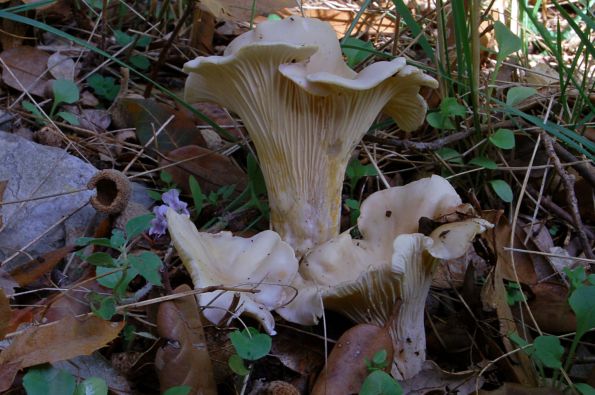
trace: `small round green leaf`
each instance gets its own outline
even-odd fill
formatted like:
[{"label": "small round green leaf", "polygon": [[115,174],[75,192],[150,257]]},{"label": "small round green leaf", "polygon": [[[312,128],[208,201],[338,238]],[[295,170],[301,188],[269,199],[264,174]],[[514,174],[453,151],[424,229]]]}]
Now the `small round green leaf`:
[{"label": "small round green leaf", "polygon": [[246,376],[249,372],[249,371],[246,367],[242,358],[237,354],[232,354],[234,355],[231,355],[228,361],[228,365],[233,372],[241,376]]},{"label": "small round green leaf", "polygon": [[521,49],[522,45],[521,39],[513,33],[500,21],[496,21],[494,25],[495,35],[496,40],[498,44],[499,52],[496,58],[500,61],[504,60],[508,56],[513,53]]},{"label": "small round green leaf", "polygon": [[537,89],[530,87],[518,86],[520,87],[513,87],[508,90],[506,100],[507,105],[513,106],[534,95],[537,94]]},{"label": "small round green leaf", "polygon": [[386,361],[387,355],[387,351],[384,349],[382,349],[374,354],[372,358],[372,363],[376,365],[380,365],[384,363]]},{"label": "small round green leaf", "polygon": [[443,147],[436,151],[436,152],[443,160],[447,162],[461,164],[463,163],[463,159],[460,153],[454,149],[447,147]]},{"label": "small round green leaf", "polygon": [[74,392],[76,383],[74,376],[67,372],[53,367],[50,365],[45,365],[40,367],[30,368],[24,376],[23,379],[23,385],[28,395],[70,395]]},{"label": "small round green leaf", "polygon": [[564,348],[557,337],[547,335],[537,336],[534,342],[535,352],[533,356],[549,368],[558,369],[562,367],[561,359],[564,353]]},{"label": "small round green leaf", "polygon": [[458,102],[456,98],[452,97],[448,97],[443,99],[440,105],[440,112],[444,115],[448,117],[455,116],[465,116],[466,112],[466,108]]},{"label": "small round green leaf", "polygon": [[489,183],[494,191],[498,196],[502,200],[507,203],[512,202],[514,196],[511,188],[507,182],[503,180],[499,179],[489,180]]},{"label": "small round green leaf", "polygon": [[56,114],[56,117],[60,117],[61,118],[68,123],[75,126],[79,125],[80,123],[77,117],[73,114],[69,112],[65,111],[61,111]]},{"label": "small round green leaf", "polygon": [[54,80],[52,85],[54,97],[55,105],[58,103],[63,103],[72,104],[78,101],[80,99],[78,86],[73,82],[74,81],[61,79],[59,80]]},{"label": "small round green leaf", "polygon": [[473,158],[469,161],[469,165],[470,164],[484,168],[491,170],[494,170],[498,168],[497,163],[492,160],[488,158],[481,156]]},{"label": "small round green leaf", "polygon": [[571,295],[569,299],[569,303],[576,316],[577,321],[576,334],[578,338],[582,337],[587,331],[595,327],[595,302],[595,286],[583,286],[576,289]]},{"label": "small round green leaf", "polygon": [[504,149],[511,149],[515,147],[515,137],[514,132],[508,129],[498,129],[494,134],[489,137],[489,141],[494,145],[499,148]]},{"label": "small round green leaf", "polygon": [[238,354],[242,359],[249,360],[256,360],[261,358],[268,354],[271,348],[272,340],[270,336],[266,334],[259,333],[255,328],[250,327],[240,332],[239,330],[232,332],[229,336],[232,343]]},{"label": "small round green leaf", "polygon": [[172,387],[166,390],[163,394],[164,395],[189,395],[192,389],[191,387],[186,385],[181,385],[183,386],[178,386]]},{"label": "small round green leaf", "polygon": [[360,389],[359,395],[399,395],[403,394],[403,390],[397,381],[384,371],[376,370],[369,375],[364,381]]}]

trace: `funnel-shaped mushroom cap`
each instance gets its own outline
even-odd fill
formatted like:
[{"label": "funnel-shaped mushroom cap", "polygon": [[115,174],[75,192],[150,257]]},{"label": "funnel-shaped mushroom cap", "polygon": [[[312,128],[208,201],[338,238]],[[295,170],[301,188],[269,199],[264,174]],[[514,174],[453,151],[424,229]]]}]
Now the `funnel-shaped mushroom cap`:
[{"label": "funnel-shaped mushroom cap", "polygon": [[384,108],[403,130],[413,130],[422,124],[426,111],[426,104],[418,92],[421,86],[436,87],[437,82],[417,69],[406,65],[403,58],[373,64],[357,74],[344,63],[335,33],[328,23],[299,17],[291,17],[281,21],[267,21],[235,39],[222,56],[200,57],[185,64],[184,70],[189,73],[185,89],[186,101],[212,101],[221,104],[239,115],[255,145],[268,190],[272,227],[301,255],[311,248],[338,235],[342,185],[345,169],[353,149]]},{"label": "funnel-shaped mushroom cap", "polygon": [[270,311],[281,306],[290,300],[291,294],[287,289],[297,273],[298,263],[291,247],[280,239],[277,233],[270,231],[264,231],[251,238],[234,237],[230,232],[222,232],[215,234],[199,232],[189,218],[170,209],[167,213],[168,226],[174,245],[193,281],[195,288],[203,288],[209,286],[221,286],[253,289],[256,293],[248,292],[218,291],[202,293],[197,295],[200,306],[204,307],[203,314],[209,321],[218,324],[226,318],[230,320],[244,313],[260,321],[268,333],[274,334],[274,320]]},{"label": "funnel-shaped mushroom cap", "polygon": [[[460,199],[450,184],[441,177],[433,176],[401,187],[392,188],[372,194],[362,205],[358,226],[363,239],[355,240],[346,232],[314,249],[306,255],[293,286],[298,289],[298,295],[291,303],[276,310],[284,319],[307,325],[315,323],[323,309],[319,306],[321,298],[325,307],[343,313],[359,323],[372,323],[378,326],[390,325],[395,347],[395,358],[400,370],[392,372],[401,378],[408,378],[418,372],[425,357],[425,338],[423,322],[423,313],[436,259],[452,259],[463,256],[476,234],[483,232],[490,224],[480,219],[473,219],[441,225],[428,236],[416,233],[420,217],[436,218],[461,204]],[[304,314],[308,302],[313,315]],[[400,299],[402,303],[399,310],[395,311]]]}]

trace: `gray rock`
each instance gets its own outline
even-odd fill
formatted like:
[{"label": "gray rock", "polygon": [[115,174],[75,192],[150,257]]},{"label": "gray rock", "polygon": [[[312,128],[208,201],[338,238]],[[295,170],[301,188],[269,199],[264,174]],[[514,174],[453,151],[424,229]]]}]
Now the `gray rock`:
[{"label": "gray rock", "polygon": [[[93,192],[85,190],[54,197],[12,204],[0,205],[0,217],[2,221],[0,228],[0,261],[8,260],[3,268],[9,270],[19,264],[46,252],[59,248],[83,235],[95,215],[95,210],[87,204]],[[4,202],[16,201],[74,191],[85,188],[87,181],[98,171],[95,167],[61,149],[40,145],[15,135],[0,131],[0,181],[8,181],[5,192],[0,198]],[[28,255],[21,253],[12,259],[11,256],[44,233],[45,235],[24,250]],[[70,218],[56,226],[66,215]]]}]

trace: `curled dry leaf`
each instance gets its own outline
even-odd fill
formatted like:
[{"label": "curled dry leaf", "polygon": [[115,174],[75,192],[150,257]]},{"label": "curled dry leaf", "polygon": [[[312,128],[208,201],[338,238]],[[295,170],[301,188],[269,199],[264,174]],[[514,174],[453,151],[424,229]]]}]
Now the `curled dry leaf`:
[{"label": "curled dry leaf", "polygon": [[15,268],[10,274],[12,278],[22,287],[32,284],[45,274],[48,273],[70,253],[76,248],[72,245],[69,245],[44,254],[26,263]]},{"label": "curled dry leaf", "polygon": [[[196,300],[193,296],[187,296],[160,304],[157,317],[157,330],[160,336],[167,339],[167,343],[157,351],[155,362],[162,392],[174,386],[186,385],[192,388],[191,393],[207,395],[217,395],[217,390],[210,358]],[[189,286],[183,285],[175,289],[174,293],[179,293],[191,290]]]},{"label": "curled dry leaf", "polygon": [[124,322],[111,322],[92,316],[87,318],[68,317],[47,325],[29,328],[13,338],[12,342],[0,355],[0,371],[5,364],[20,362],[20,368],[27,367],[44,363],[65,360],[81,355],[87,355],[104,346],[115,338],[124,326]]},{"label": "curled dry leaf", "polygon": [[365,363],[366,359],[371,360],[375,353],[382,350],[388,351],[386,361],[391,362],[393,358],[393,351],[392,340],[387,327],[383,328],[369,324],[360,324],[351,328],[343,334],[334,347],[328,359],[327,365],[318,378],[311,393],[313,395],[338,394],[347,394],[358,393],[363,382],[369,372]]},{"label": "curled dry leaf", "polygon": [[20,46],[1,52],[0,57],[6,65],[2,71],[2,78],[3,82],[12,88],[22,92],[23,88],[33,95],[40,96],[45,96],[49,75],[46,73],[49,54],[36,48],[28,46]]},{"label": "curled dry leaf", "polygon": [[173,150],[169,153],[166,159],[160,160],[160,166],[166,165],[177,162],[183,162],[178,165],[173,167],[169,167],[166,171],[172,174],[173,180],[176,185],[180,186],[185,193],[190,193],[188,181],[190,175],[194,176],[199,183],[203,192],[208,193],[212,191],[216,191],[220,188],[226,185],[235,185],[234,191],[238,193],[245,189],[248,181],[247,175],[242,171],[232,158],[207,149],[194,145],[190,145]]}]

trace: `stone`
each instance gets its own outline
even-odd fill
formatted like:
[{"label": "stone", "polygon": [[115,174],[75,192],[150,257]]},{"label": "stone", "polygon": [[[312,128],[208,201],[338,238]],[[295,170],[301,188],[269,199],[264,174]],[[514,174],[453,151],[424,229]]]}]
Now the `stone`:
[{"label": "stone", "polygon": [[[72,243],[79,237],[83,236],[95,215],[95,210],[87,203],[94,192],[86,189],[87,181],[98,171],[95,167],[61,149],[40,145],[13,134],[0,131],[0,181],[8,181],[3,195],[0,200],[4,202],[19,201],[44,196],[67,193],[63,195],[18,203],[0,205],[0,217],[2,221],[0,227],[0,259],[3,269],[9,271],[18,265],[42,254]],[[17,252],[32,241],[32,245],[25,249],[26,254]],[[64,221],[59,223],[64,217],[69,217]]]}]

